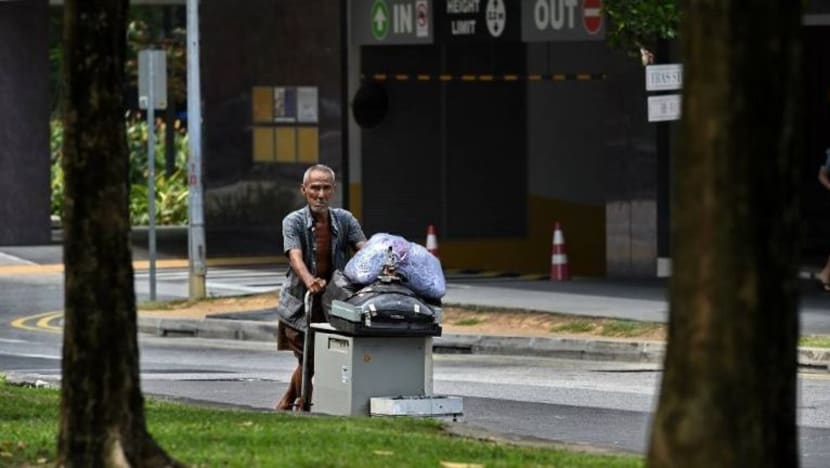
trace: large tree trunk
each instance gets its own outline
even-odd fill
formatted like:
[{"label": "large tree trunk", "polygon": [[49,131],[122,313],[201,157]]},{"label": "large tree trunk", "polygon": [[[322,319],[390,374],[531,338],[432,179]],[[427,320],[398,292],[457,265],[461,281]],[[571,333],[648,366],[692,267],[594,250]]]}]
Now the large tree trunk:
[{"label": "large tree trunk", "polygon": [[683,16],[680,33],[685,63],[681,139],[675,153],[672,232],[674,267],[670,290],[670,327],[664,377],[648,455],[650,466],[695,467],[785,467],[797,466],[796,395],[799,215],[798,191],[801,131],[799,90],[801,1],[751,2],[732,0],[687,0],[682,7]]},{"label": "large tree trunk", "polygon": [[128,210],[128,156],[125,133],[123,92],[128,0],[67,0],[65,4],[63,121],[64,125],[63,167],[65,172],[64,235],[65,289],[65,310],[58,465],[76,467],[105,466],[166,466],[175,464],[155,443],[146,431],[142,393],[140,387],[135,302],[130,247],[128,241],[130,226]]}]

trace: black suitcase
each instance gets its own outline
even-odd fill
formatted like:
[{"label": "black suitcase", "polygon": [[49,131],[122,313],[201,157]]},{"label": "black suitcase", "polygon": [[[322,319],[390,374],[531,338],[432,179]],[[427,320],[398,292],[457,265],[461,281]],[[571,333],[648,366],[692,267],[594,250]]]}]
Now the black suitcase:
[{"label": "black suitcase", "polygon": [[441,314],[440,303],[427,301],[417,295],[400,282],[379,280],[355,291],[355,287],[349,284],[347,279],[336,272],[323,300],[328,322],[337,330],[349,335],[360,336],[440,336],[442,331],[440,326]]}]

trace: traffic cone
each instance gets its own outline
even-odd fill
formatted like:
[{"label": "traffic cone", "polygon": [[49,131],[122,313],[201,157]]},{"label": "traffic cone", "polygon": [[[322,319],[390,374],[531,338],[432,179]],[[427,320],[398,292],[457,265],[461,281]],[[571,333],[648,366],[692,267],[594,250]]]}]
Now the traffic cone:
[{"label": "traffic cone", "polygon": [[434,225],[430,224],[427,230],[426,249],[435,256],[439,258],[439,253],[436,232]]},{"label": "traffic cone", "polygon": [[558,221],[555,224],[552,243],[550,279],[552,281],[562,281],[570,279],[564,236]]}]

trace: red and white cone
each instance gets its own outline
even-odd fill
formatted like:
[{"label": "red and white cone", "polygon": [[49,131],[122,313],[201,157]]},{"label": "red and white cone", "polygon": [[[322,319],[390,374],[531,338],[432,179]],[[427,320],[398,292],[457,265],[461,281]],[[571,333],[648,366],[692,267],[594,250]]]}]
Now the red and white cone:
[{"label": "red and white cone", "polygon": [[570,279],[564,236],[558,221],[555,224],[552,243],[550,279],[552,281],[562,281]]},{"label": "red and white cone", "polygon": [[439,258],[439,252],[435,226],[431,224],[428,226],[427,233],[426,243],[425,245],[427,250],[435,256]]}]

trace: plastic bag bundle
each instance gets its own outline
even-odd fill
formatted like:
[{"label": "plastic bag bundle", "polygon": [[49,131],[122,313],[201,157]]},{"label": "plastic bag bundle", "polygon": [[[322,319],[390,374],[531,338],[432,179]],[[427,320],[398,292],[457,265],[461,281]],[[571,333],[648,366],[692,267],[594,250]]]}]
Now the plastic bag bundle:
[{"label": "plastic bag bundle", "polygon": [[443,297],[446,291],[446,286],[443,271],[439,259],[422,246],[415,243],[410,243],[410,249],[406,260],[399,265],[398,270],[407,280],[405,284],[414,292],[428,299],[437,300]]},{"label": "plastic bag bundle", "polygon": [[402,237],[384,233],[377,233],[368,240],[365,246],[353,256],[344,268],[344,273],[349,280],[360,285],[365,285],[375,281],[382,270],[387,258],[387,252],[391,246],[399,265],[406,261],[410,248],[410,243]]},{"label": "plastic bag bundle", "polygon": [[405,280],[404,284],[415,293],[430,300],[438,300],[445,294],[446,288],[442,267],[439,260],[422,246],[415,243],[411,243],[402,237],[384,233],[379,233],[372,236],[364,247],[356,253],[352,259],[348,262],[344,270],[345,276],[354,283],[364,285],[374,282],[380,274],[387,259],[387,253],[390,246],[397,257],[397,270]]}]

